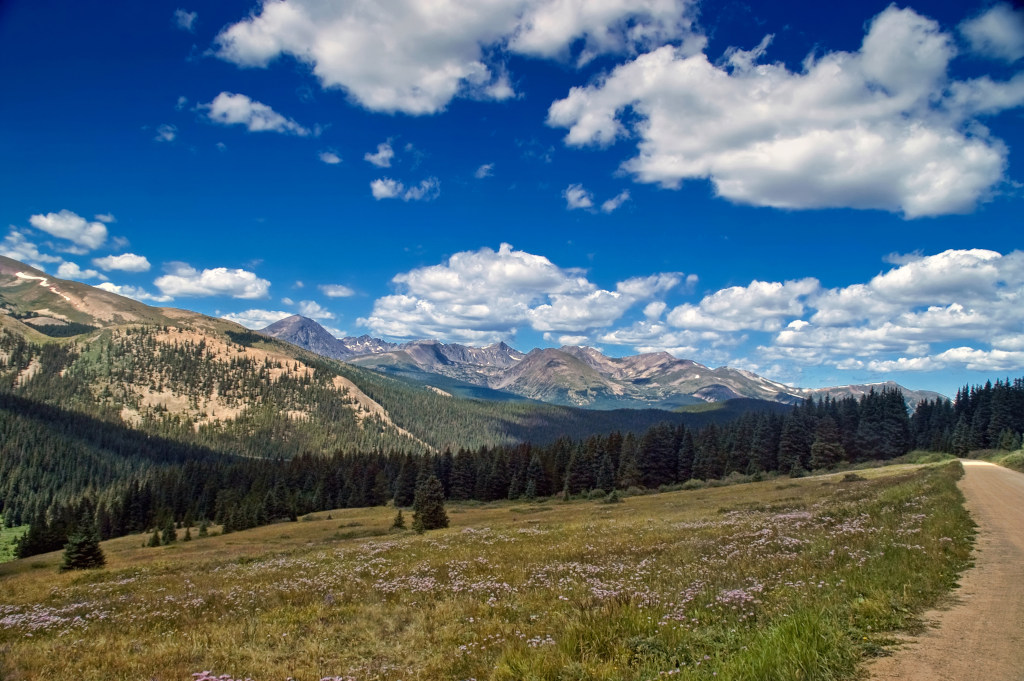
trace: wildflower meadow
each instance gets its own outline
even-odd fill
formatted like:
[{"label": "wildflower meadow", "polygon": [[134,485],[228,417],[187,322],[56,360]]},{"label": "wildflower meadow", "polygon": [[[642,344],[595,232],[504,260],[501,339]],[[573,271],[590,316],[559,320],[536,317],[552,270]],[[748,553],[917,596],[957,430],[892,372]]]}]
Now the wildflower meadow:
[{"label": "wildflower meadow", "polygon": [[968,561],[973,528],[954,484],[961,470],[955,462],[923,467],[892,467],[860,473],[791,479],[628,497],[620,504],[553,500],[449,507],[450,527],[421,534],[393,528],[394,508],[354,509],[318,514],[307,519],[157,548],[145,548],[142,534],[102,543],[108,561],[104,569],[58,574],[59,553],[0,565],[0,679],[155,679],[161,681],[476,680],[833,679],[855,678],[860,663],[890,646],[894,632],[917,625],[915,615],[946,593]]}]

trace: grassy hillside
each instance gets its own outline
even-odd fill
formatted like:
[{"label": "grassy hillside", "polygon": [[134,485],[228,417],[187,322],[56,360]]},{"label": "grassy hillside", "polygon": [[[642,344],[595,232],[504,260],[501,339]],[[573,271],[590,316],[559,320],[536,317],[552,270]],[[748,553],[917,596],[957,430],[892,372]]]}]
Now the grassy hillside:
[{"label": "grassy hillside", "polygon": [[954,484],[960,470],[955,464],[928,468],[894,467],[847,476],[835,475],[626,498],[625,503],[575,502],[449,507],[453,527],[423,535],[389,529],[394,509],[350,509],[283,524],[157,548],[142,548],[145,536],[135,535],[103,543],[108,567],[84,573],[56,574],[57,553],[0,565],[0,679],[184,679],[225,674],[235,679],[486,679],[589,679],[625,681],[673,676],[685,679],[852,679],[862,658],[876,653],[894,629],[914,624],[914,614],[949,588],[967,560],[972,528]]}]

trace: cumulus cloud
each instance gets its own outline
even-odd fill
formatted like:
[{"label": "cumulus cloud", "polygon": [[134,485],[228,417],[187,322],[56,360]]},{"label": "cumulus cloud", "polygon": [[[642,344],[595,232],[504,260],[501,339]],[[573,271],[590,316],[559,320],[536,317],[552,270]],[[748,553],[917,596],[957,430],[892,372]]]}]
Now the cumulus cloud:
[{"label": "cumulus cloud", "polygon": [[315,301],[309,300],[304,300],[299,302],[299,314],[314,319],[334,319],[335,315]]},{"label": "cumulus cloud", "polygon": [[567,209],[571,210],[578,209],[591,209],[594,204],[592,195],[579,184],[571,184],[562,192],[562,196],[566,199]]},{"label": "cumulus cloud", "polygon": [[221,92],[210,103],[199,105],[199,109],[204,109],[209,120],[222,125],[243,125],[251,132],[269,131],[300,136],[307,136],[311,134],[310,130],[273,110],[270,106],[251,99],[246,95],[227,92]]},{"label": "cumulus cloud", "polygon": [[812,278],[782,282],[765,282],[755,280],[745,287],[737,286],[726,288],[704,297],[698,305],[684,304],[676,307],[668,313],[667,320],[672,326],[689,329],[704,329],[722,331],[737,331],[746,329],[767,331],[780,329],[786,319],[804,314],[807,297],[820,291],[819,280]]},{"label": "cumulus cloud", "polygon": [[1024,56],[1024,9],[1016,8],[1002,1],[981,14],[960,24],[960,31],[970,44],[971,49],[980,54],[1013,63]]},{"label": "cumulus cloud", "polygon": [[98,214],[94,216],[94,219],[100,222],[109,224],[117,221],[114,215],[109,213],[107,214]]},{"label": "cumulus cloud", "polygon": [[861,284],[826,290],[806,301],[807,306],[816,310],[805,319],[794,320],[761,349],[767,357],[798,359],[804,362],[833,364],[839,368],[864,368],[876,372],[900,370],[936,370],[956,366],[972,369],[983,366],[1009,368],[1023,346],[1024,334],[1019,311],[1024,305],[1024,253],[1017,251],[1004,255],[990,250],[951,250],[929,256],[909,256],[904,263]]},{"label": "cumulus cloud", "polygon": [[108,234],[106,226],[100,221],[91,222],[71,211],[65,209],[57,213],[53,213],[32,215],[29,220],[30,224],[34,227],[53,236],[70,241],[74,244],[85,249],[96,249],[106,241]]},{"label": "cumulus cloud", "polygon": [[293,313],[282,311],[277,311],[257,309],[251,309],[241,312],[224,314],[220,318],[237,323],[250,329],[259,330],[264,328],[276,322],[291,316]]},{"label": "cumulus cloud", "polygon": [[377,299],[370,317],[358,321],[378,334],[395,337],[432,337],[474,342],[489,342],[514,336],[519,326],[564,335],[587,335],[590,330],[609,326],[635,304],[669,289],[679,281],[679,275],[671,273],[627,280],[619,284],[614,291],[601,289],[589,281],[582,270],[558,267],[545,257],[515,250],[508,244],[502,244],[497,251],[486,248],[477,251],[456,253],[442,264],[419,268],[394,277],[393,283],[400,289],[398,293]]},{"label": "cumulus cloud", "polygon": [[145,256],[129,253],[107,256],[93,259],[93,264],[106,271],[117,270],[129,272],[143,272],[147,271],[151,268],[151,264]]},{"label": "cumulus cloud", "polygon": [[355,295],[355,291],[351,288],[347,286],[338,284],[331,284],[327,285],[320,285],[319,288],[323,294],[331,298],[350,297]]},{"label": "cumulus cloud", "polygon": [[97,288],[119,295],[143,302],[149,303],[154,302],[160,303],[173,301],[172,297],[166,294],[160,295],[150,293],[142,288],[128,285],[117,285],[110,282],[103,282],[95,286]]},{"label": "cumulus cloud", "polygon": [[216,56],[243,67],[264,67],[285,54],[310,66],[324,88],[340,88],[363,107],[376,111],[430,114],[443,110],[454,97],[500,100],[516,95],[502,61],[494,55],[505,48],[516,54],[545,57],[569,57],[573,48],[577,62],[583,64],[599,54],[636,52],[664,42],[689,39],[693,4],[686,0],[445,0],[428,3],[404,0],[385,5],[368,0],[340,3],[324,3],[313,0],[267,0],[250,16],[225,28],[216,39]]},{"label": "cumulus cloud", "polygon": [[156,279],[154,283],[165,295],[173,297],[186,296],[198,297],[223,295],[241,299],[255,299],[267,297],[270,282],[260,278],[254,273],[246,270],[220,267],[199,271],[185,263],[171,263],[168,267],[168,273]]},{"label": "cumulus cloud", "polygon": [[194,32],[195,28],[195,23],[198,16],[197,12],[189,12],[183,9],[179,8],[175,10],[173,17],[175,25],[182,30],[190,32]]},{"label": "cumulus cloud", "polygon": [[380,168],[386,168],[391,166],[391,161],[395,155],[393,149],[388,142],[378,144],[376,152],[367,152],[364,156],[364,160]]},{"label": "cumulus cloud", "polygon": [[341,163],[342,161],[341,157],[336,152],[329,150],[319,152],[318,157],[323,163],[330,165],[336,165]]},{"label": "cumulus cloud", "polygon": [[41,252],[36,244],[29,240],[26,234],[12,227],[0,246],[0,255],[14,259],[45,271],[45,264],[62,262],[62,258]]},{"label": "cumulus cloud", "polygon": [[478,167],[474,173],[474,177],[477,179],[483,179],[492,175],[493,173],[494,166],[493,162],[488,164],[484,164]]},{"label": "cumulus cloud", "polygon": [[[774,366],[774,375],[791,375],[796,366],[829,366],[839,370],[864,372],[881,377],[896,371],[939,371],[953,369],[1007,372],[1024,370],[1024,328],[1019,310],[1024,309],[1024,251],[1003,254],[982,249],[964,249],[925,255],[919,253],[887,257],[893,266],[866,281],[826,290],[812,277],[781,282],[759,281],[712,291],[698,301],[670,307],[660,298],[665,291],[692,289],[678,273],[621,282],[617,291],[631,291],[652,301],[643,306],[644,319],[618,328],[611,324],[593,337],[600,343],[630,347],[639,353],[663,349],[679,357],[746,367]],[[751,355],[736,357],[738,349],[747,348]]]},{"label": "cumulus cloud", "polygon": [[440,181],[434,177],[423,180],[418,186],[406,187],[403,183],[390,178],[381,178],[370,183],[372,196],[377,200],[399,198],[405,201],[429,201],[438,197],[440,193]]},{"label": "cumulus cloud", "polygon": [[1024,104],[1024,80],[996,83],[987,78],[950,82],[947,69],[956,52],[953,39],[934,21],[892,5],[872,20],[859,51],[807,56],[800,72],[791,72],[782,64],[762,63],[770,48],[770,36],[752,50],[730,50],[720,64],[668,44],[639,56],[590,86],[572,88],[568,96],[550,105],[548,124],[568,129],[567,145],[606,145],[625,137],[638,137],[637,155],[622,166],[639,181],[676,189],[684,180],[709,179],[720,196],[739,203],[794,209],[845,207],[899,212],[908,218],[970,211],[1002,180],[1008,154],[1005,145],[977,124],[977,117]]},{"label": "cumulus cloud", "polygon": [[378,200],[400,197],[404,189],[404,184],[390,178],[380,178],[370,182],[371,192],[373,197]]},{"label": "cumulus cloud", "polygon": [[94,278],[105,279],[107,278],[94,269],[87,269],[83,270],[77,263],[66,261],[60,264],[56,273],[57,277],[65,279],[92,279]]}]

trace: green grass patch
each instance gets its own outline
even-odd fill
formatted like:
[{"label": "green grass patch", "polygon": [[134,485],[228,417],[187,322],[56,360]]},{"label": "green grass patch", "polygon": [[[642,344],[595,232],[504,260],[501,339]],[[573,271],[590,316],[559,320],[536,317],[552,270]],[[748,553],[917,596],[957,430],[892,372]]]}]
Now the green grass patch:
[{"label": "green grass patch", "polygon": [[0,514],[0,563],[15,559],[15,548],[17,540],[28,531],[29,526],[25,525],[14,527],[5,527],[3,521],[3,516]]},{"label": "green grass patch", "polygon": [[693,680],[854,679],[862,660],[882,650],[894,631],[917,626],[916,615],[948,592],[968,560],[973,530],[955,483],[963,468],[954,464],[861,471],[862,480],[825,485],[815,477],[629,497],[611,511],[597,500],[548,505],[544,514],[523,516],[518,506],[463,506],[448,529],[425,533],[390,533],[393,508],[332,510],[339,523],[376,536],[340,537],[338,523],[295,523],[266,527],[179,545],[173,554],[139,548],[139,535],[103,543],[109,566],[84,577],[56,573],[59,554],[39,557],[50,569],[34,570],[22,560],[0,566],[1,678],[187,678],[202,671],[264,681],[291,677],[299,681],[335,676],[377,681],[450,679],[639,681],[668,677]]},{"label": "green grass patch", "polygon": [[1024,472],[1024,449],[1012,452],[1008,452],[1004,450],[977,450],[970,453],[969,458],[975,458],[991,462],[1020,472]]}]

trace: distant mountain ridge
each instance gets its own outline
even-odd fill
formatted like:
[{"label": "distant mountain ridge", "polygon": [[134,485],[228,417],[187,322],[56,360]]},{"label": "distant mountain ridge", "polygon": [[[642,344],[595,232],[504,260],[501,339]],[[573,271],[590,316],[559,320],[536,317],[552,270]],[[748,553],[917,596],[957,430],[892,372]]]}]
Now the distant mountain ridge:
[{"label": "distant mountain ridge", "polygon": [[315,321],[295,314],[260,331],[313,352],[386,373],[401,375],[429,383],[431,374],[533,400],[561,405],[600,409],[621,408],[650,408],[673,409],[696,403],[746,398],[793,404],[808,397],[860,395],[874,389],[900,387],[911,408],[922,400],[942,397],[937,392],[909,390],[893,382],[814,389],[793,388],[743,370],[727,367],[711,368],[690,360],[678,359],[663,351],[618,358],[609,357],[592,347],[537,348],[524,354],[501,342],[481,348],[424,340],[396,344],[366,336],[335,339]]}]

